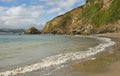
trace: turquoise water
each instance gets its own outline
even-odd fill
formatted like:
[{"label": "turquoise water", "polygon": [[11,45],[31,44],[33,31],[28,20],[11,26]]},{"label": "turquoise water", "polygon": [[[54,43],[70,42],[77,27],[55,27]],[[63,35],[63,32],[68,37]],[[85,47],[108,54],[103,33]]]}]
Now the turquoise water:
[{"label": "turquoise water", "polygon": [[48,57],[60,54],[67,53],[83,51],[87,50],[89,47],[93,47],[99,44],[100,43],[97,39],[93,38],[85,37],[70,36],[56,35],[0,35],[0,72],[2,72],[20,67],[26,66],[40,61],[45,58]]}]

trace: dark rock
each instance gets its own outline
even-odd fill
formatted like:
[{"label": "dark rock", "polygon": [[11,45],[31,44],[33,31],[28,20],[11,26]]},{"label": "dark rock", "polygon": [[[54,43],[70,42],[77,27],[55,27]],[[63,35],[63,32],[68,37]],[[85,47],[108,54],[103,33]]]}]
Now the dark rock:
[{"label": "dark rock", "polygon": [[37,31],[39,30],[34,27],[30,27],[32,28],[27,29],[25,33],[28,34],[40,34],[40,31]]}]

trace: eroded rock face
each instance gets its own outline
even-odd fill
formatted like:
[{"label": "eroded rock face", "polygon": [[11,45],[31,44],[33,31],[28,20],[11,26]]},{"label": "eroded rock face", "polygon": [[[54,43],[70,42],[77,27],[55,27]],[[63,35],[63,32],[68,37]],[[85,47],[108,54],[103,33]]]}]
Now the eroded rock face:
[{"label": "eroded rock face", "polygon": [[32,28],[27,29],[25,33],[28,34],[40,34],[40,32],[38,31],[39,30],[34,27],[30,27]]},{"label": "eroded rock face", "polygon": [[88,35],[98,33],[115,32],[120,30],[120,23],[119,25],[120,19],[120,0],[87,0],[87,3],[84,5],[74,9],[64,14],[57,17],[46,23],[45,27],[43,28],[42,33],[46,33],[59,34],[84,34]]}]

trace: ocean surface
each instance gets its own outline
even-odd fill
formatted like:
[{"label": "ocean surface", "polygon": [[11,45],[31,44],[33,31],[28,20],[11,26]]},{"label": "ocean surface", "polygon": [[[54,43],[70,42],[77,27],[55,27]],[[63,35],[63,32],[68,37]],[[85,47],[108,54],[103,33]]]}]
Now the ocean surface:
[{"label": "ocean surface", "polygon": [[[84,60],[89,57],[93,56],[96,54],[105,50],[105,48],[109,47],[115,44],[111,39],[105,38],[94,37],[76,36],[57,35],[14,35],[10,34],[12,35],[0,35],[0,76],[15,76],[13,75],[20,76],[44,76],[48,75],[48,76],[54,72],[60,69],[76,63]],[[31,73],[36,71],[38,71],[37,74],[33,73]]]}]

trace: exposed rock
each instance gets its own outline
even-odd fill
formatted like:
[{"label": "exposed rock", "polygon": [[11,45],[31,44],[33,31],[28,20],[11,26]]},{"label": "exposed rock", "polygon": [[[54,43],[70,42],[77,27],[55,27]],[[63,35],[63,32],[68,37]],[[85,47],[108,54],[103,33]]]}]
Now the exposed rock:
[{"label": "exposed rock", "polygon": [[30,27],[32,28],[27,29],[25,33],[28,34],[40,34],[40,32],[38,31],[39,30],[34,27]]}]

